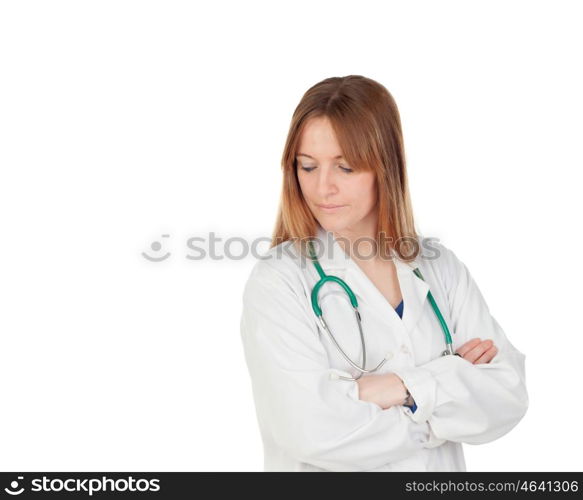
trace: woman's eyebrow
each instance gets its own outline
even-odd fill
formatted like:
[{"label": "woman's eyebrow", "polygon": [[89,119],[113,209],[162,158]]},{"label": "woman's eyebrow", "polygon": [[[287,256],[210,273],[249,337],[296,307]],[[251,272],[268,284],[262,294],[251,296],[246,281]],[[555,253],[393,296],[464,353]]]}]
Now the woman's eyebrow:
[{"label": "woman's eyebrow", "polygon": [[[307,154],[301,153],[299,153],[295,156],[304,156],[312,159],[316,159],[311,156]],[[337,156],[336,156],[332,159],[339,159],[343,158],[342,154]]]}]

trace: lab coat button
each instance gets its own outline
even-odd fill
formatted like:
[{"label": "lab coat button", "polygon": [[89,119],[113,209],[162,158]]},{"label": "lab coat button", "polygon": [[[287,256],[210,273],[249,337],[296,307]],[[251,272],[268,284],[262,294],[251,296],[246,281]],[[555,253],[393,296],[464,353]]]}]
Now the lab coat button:
[{"label": "lab coat button", "polygon": [[404,343],[402,346],[401,344],[401,352],[409,356],[410,352],[408,348]]}]

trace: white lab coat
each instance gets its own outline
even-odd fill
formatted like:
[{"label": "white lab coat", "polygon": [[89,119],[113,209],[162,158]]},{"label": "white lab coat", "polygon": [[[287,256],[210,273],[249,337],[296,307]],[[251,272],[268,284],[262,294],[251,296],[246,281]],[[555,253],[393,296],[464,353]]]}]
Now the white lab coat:
[{"label": "white lab coat", "polygon": [[[318,253],[322,270],[345,280],[357,297],[367,349],[367,369],[375,366],[387,355],[391,358],[376,374],[394,372],[403,380],[417,404],[415,413],[405,406],[393,406],[385,410],[373,403],[359,400],[358,383],[336,379],[331,374],[356,376],[357,372],[344,360],[320,325],[312,309],[310,295],[319,275],[310,260],[301,260],[290,240],[272,248],[255,264],[244,290],[241,333],[264,450],[264,471],[466,471],[462,443],[479,444],[492,441],[508,433],[525,415],[529,402],[525,380],[525,356],[512,345],[495,319],[466,267],[451,250],[435,242],[441,256],[432,260],[419,255],[414,265],[395,260],[404,306],[402,319],[354,261],[348,257],[331,234],[319,227],[318,236],[325,250]],[[319,292],[319,301],[326,322],[345,352],[357,363],[361,363],[361,345],[356,320],[347,295],[339,285],[327,283]],[[500,351],[490,363],[475,365],[457,356],[440,356],[445,347],[444,334],[426,296],[429,288],[447,322],[455,350],[471,338],[492,339]],[[418,266],[425,282],[412,272]]]}]

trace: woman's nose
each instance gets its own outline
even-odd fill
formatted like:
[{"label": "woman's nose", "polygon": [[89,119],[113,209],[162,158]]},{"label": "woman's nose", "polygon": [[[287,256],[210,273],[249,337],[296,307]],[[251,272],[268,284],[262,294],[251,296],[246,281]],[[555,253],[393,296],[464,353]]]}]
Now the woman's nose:
[{"label": "woman's nose", "polygon": [[321,199],[326,199],[326,197],[338,191],[335,177],[331,169],[321,168],[323,169],[319,169],[317,182],[318,184],[318,193]]}]

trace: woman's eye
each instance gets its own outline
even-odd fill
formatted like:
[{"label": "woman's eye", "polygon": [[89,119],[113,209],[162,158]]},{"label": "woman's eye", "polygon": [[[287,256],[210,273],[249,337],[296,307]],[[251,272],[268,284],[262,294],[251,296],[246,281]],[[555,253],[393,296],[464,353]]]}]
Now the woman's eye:
[{"label": "woman's eye", "polygon": [[[343,171],[347,173],[350,173],[354,171],[352,169],[348,167],[344,167],[341,165],[339,165],[339,168]],[[307,167],[302,165],[301,168],[303,170],[307,172],[310,172],[316,168],[317,167]]]}]

